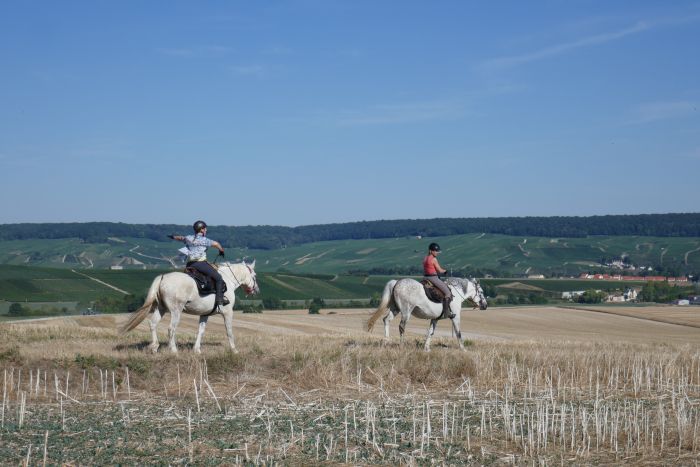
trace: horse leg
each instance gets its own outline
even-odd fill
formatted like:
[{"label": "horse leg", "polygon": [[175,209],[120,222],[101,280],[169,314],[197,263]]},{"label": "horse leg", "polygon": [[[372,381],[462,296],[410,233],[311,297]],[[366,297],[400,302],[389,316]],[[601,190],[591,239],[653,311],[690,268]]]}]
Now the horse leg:
[{"label": "horse leg", "polygon": [[222,313],[224,317],[225,326],[227,335],[232,352],[238,353],[238,350],[236,349],[232,325],[233,319],[233,310],[232,306],[229,307],[227,306]]},{"label": "horse leg", "polygon": [[163,315],[160,309],[156,309],[154,312],[150,322],[150,326],[152,337],[152,342],[150,346],[152,352],[157,353],[159,346],[159,342],[157,332],[157,327]]},{"label": "horse leg", "polygon": [[453,334],[455,335],[458,341],[460,350],[464,351],[465,350],[464,345],[461,334],[460,328],[460,324],[457,318],[454,318],[450,321],[452,321]]},{"label": "horse leg", "polygon": [[430,352],[430,342],[432,337],[434,333],[437,322],[437,320],[436,319],[432,319],[429,326],[424,347],[425,352]]},{"label": "horse leg", "polygon": [[384,318],[383,320],[384,324],[384,344],[388,343],[389,341],[389,334],[390,324],[393,319],[395,316],[394,312],[390,309],[387,314]]},{"label": "horse leg", "polygon": [[196,339],[193,350],[197,354],[201,353],[201,341],[203,337],[205,331],[206,325],[208,321],[209,315],[201,315],[199,319],[198,333]]},{"label": "horse leg", "polygon": [[410,314],[406,314],[402,313],[401,320],[399,325],[400,339],[400,345],[403,346],[405,341],[405,332],[407,323],[410,316]]},{"label": "horse leg", "polygon": [[171,319],[169,329],[169,348],[172,353],[176,353],[178,352],[176,344],[176,330],[180,320],[181,316],[181,310],[171,310]]}]

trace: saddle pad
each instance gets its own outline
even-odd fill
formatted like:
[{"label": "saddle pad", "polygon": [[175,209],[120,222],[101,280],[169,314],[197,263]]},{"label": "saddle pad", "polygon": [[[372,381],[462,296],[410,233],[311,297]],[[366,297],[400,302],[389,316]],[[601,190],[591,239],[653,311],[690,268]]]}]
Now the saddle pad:
[{"label": "saddle pad", "polygon": [[442,303],[445,295],[440,289],[435,286],[432,282],[427,279],[423,279],[420,283],[423,285],[427,298],[431,301],[438,303]]}]

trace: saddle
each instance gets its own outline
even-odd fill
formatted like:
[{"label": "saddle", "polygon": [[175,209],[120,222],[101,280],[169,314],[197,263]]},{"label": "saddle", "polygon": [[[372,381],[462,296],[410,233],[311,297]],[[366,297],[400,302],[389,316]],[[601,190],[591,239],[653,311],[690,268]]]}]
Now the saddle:
[{"label": "saddle", "polygon": [[[215,283],[214,279],[202,273],[195,269],[190,267],[186,267],[183,272],[188,275],[194,279],[198,289],[200,295],[204,296],[216,293]],[[224,283],[222,292],[226,293],[227,287],[225,281]]]},{"label": "saddle", "polygon": [[420,283],[423,285],[425,293],[428,299],[433,302],[438,303],[442,303],[445,296],[445,294],[431,282],[427,279],[423,279]]}]

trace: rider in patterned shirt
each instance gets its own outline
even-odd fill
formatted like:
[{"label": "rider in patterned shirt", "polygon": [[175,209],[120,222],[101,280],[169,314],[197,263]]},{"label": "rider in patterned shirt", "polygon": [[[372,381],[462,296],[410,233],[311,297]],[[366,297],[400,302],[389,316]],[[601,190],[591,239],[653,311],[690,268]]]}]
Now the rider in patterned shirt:
[{"label": "rider in patterned shirt", "polygon": [[219,255],[224,257],[224,250],[220,243],[206,237],[207,229],[207,224],[200,220],[194,223],[193,227],[195,234],[186,236],[170,235],[168,237],[175,240],[184,242],[186,246],[187,256],[187,262],[186,267],[190,267],[214,279],[216,287],[215,309],[222,305],[226,305],[230,303],[228,299],[223,295],[223,288],[224,284],[223,279],[219,272],[207,261],[206,252],[208,247],[213,247],[219,250]]}]

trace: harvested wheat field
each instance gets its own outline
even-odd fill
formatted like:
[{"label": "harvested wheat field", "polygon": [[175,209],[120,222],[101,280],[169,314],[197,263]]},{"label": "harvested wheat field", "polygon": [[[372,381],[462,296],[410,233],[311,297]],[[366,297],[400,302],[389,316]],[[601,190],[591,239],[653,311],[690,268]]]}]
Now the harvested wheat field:
[{"label": "harvested wheat field", "polygon": [[406,345],[398,345],[398,319],[391,324],[392,340],[383,346],[381,322],[370,335],[361,329],[371,310],[325,310],[316,317],[300,310],[235,315],[234,324],[238,354],[228,351],[221,317],[211,317],[200,356],[191,352],[197,320],[186,316],[178,329],[179,354],[170,354],[165,345],[168,318],[160,324],[161,353],[154,355],[147,350],[150,336],[146,322],[126,336],[118,336],[116,328],[127,316],[109,315],[37,320],[0,325],[0,369],[3,374],[0,450],[2,463],[97,464],[307,464],[459,464],[692,464],[700,461],[700,321],[691,307],[573,309],[545,307],[463,310],[461,323],[467,351],[459,351],[446,321],[439,323],[432,353],[421,350],[428,321],[410,320]]}]

